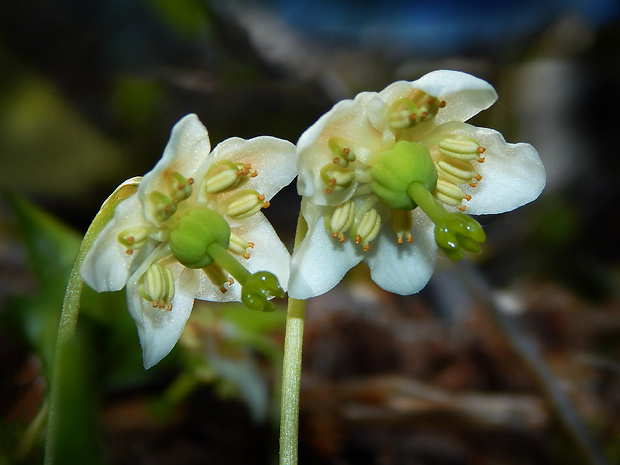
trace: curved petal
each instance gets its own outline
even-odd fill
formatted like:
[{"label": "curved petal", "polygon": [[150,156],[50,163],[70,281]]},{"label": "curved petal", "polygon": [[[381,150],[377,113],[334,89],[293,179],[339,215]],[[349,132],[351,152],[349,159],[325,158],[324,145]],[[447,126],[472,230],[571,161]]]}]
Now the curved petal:
[{"label": "curved petal", "polygon": [[[187,178],[202,179],[211,162],[207,156],[210,151],[210,143],[207,131],[195,114],[189,114],[176,123],[172,129],[170,138],[164,150],[162,157],[151,171],[144,176],[139,188],[138,193],[141,202],[146,206],[151,192],[159,191],[167,195],[169,191],[171,182],[167,175],[175,171]],[[156,223],[147,207],[144,212],[148,220]]]},{"label": "curved petal", "polygon": [[396,237],[391,228],[385,227],[375,241],[365,261],[369,264],[373,281],[382,288],[390,292],[402,295],[408,295],[418,292],[427,284],[434,270],[437,257],[437,247],[434,235],[434,224],[419,208],[413,211],[413,243],[397,244]]},{"label": "curved petal", "polygon": [[194,300],[199,284],[199,270],[188,269],[176,262],[169,265],[175,281],[175,295],[172,301],[172,309],[168,311],[157,308],[153,308],[152,304],[141,297],[139,289],[139,280],[151,263],[145,263],[130,279],[127,286],[127,297],[128,309],[136,324],[143,354],[143,364],[145,369],[152,367],[164,358],[172,349],[179,338],[192,311]]},{"label": "curved petal", "polygon": [[531,145],[524,143],[513,144],[507,143],[501,133],[491,129],[477,127],[464,123],[454,123],[441,126],[441,131],[474,138],[485,150],[483,163],[475,163],[475,169],[483,177],[474,189],[466,184],[462,190],[473,197],[467,204],[467,213],[474,214],[494,214],[513,210],[534,200],[541,194],[546,182],[546,173],[538,152]]},{"label": "curved petal", "polygon": [[432,121],[436,124],[441,124],[451,121],[466,121],[481,111],[490,107],[497,99],[497,94],[494,88],[484,80],[463,72],[448,70],[438,70],[429,73],[412,82],[399,81],[392,84],[379,93],[386,102],[390,103],[401,97],[408,95],[414,89],[419,89],[446,102],[446,106],[440,110]]},{"label": "curved petal", "polygon": [[291,257],[288,250],[282,242],[274,229],[263,213],[259,213],[249,218],[241,227],[233,227],[231,230],[249,242],[253,242],[254,246],[250,253],[250,259],[240,259],[247,270],[253,273],[261,271],[267,271],[272,273],[277,277],[281,287],[286,291],[289,279],[290,263]]},{"label": "curved petal", "polygon": [[140,264],[153,249],[155,244],[152,240],[140,249],[134,250],[132,254],[127,254],[126,248],[118,242],[118,234],[127,228],[144,227],[148,230],[152,225],[142,217],[142,207],[137,196],[133,195],[120,203],[116,208],[113,219],[108,223],[100,233],[86,256],[80,269],[80,273],[85,283],[98,292],[115,291],[122,289],[133,272],[136,265]]},{"label": "curved petal", "polygon": [[364,257],[361,247],[357,247],[350,239],[342,243],[333,239],[331,234],[326,229],[324,218],[327,207],[314,205],[304,200],[302,207],[303,214],[308,224],[308,233],[293,253],[291,261],[291,274],[288,286],[289,297],[300,299],[306,299],[323,294],[331,289],[340,282],[349,269],[358,264]]},{"label": "curved petal", "polygon": [[334,155],[328,144],[330,139],[339,138],[347,147],[353,150],[358,160],[363,162],[371,159],[373,154],[382,152],[382,133],[373,125],[368,117],[367,103],[376,98],[377,94],[370,92],[364,92],[357,95],[354,100],[343,100],[338,103],[302,134],[297,144],[299,174],[297,187],[300,195],[313,197],[314,203],[322,205],[338,205],[352,196],[357,186],[355,181],[349,188],[325,194],[325,186],[320,176],[320,169],[333,162]]},{"label": "curved petal", "polygon": [[235,137],[226,140],[216,146],[211,154],[212,162],[228,160],[238,163],[250,163],[252,167],[258,173],[256,177],[249,177],[243,188],[253,189],[264,195],[268,201],[284,187],[291,183],[297,173],[297,162],[295,145],[288,141],[269,136],[262,136],[247,140]]}]

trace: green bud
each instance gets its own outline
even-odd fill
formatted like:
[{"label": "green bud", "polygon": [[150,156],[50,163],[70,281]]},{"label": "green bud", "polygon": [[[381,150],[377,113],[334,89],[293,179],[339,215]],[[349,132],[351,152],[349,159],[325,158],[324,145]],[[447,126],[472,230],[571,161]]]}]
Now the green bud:
[{"label": "green bud", "polygon": [[272,297],[284,297],[285,293],[281,288],[277,279],[274,275],[268,272],[259,272],[251,275],[242,286],[242,301],[246,307],[253,310],[264,311],[271,311],[275,310],[275,305],[267,300]]},{"label": "green bud", "polygon": [[230,228],[223,216],[211,209],[197,209],[190,212],[179,220],[177,227],[170,232],[169,242],[171,251],[180,263],[190,268],[204,268],[214,261],[207,253],[207,248],[213,243],[219,243],[225,248],[229,246]]},{"label": "green bud", "polygon": [[414,182],[418,182],[431,192],[437,183],[437,173],[433,161],[427,148],[418,143],[401,140],[391,149],[380,154],[379,162],[372,167],[371,173],[372,177],[371,188],[382,203],[389,208],[401,210],[413,210],[417,205],[410,197],[407,191],[409,186]]}]

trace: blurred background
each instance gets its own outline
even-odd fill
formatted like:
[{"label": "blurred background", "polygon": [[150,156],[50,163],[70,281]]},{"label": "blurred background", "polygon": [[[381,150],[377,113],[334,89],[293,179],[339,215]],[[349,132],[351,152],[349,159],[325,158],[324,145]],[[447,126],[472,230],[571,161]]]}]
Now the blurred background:
[{"label": "blurred background", "polygon": [[[455,264],[442,259],[430,284],[417,295],[403,297],[387,294],[371,282],[365,264],[353,269],[336,289],[308,303],[302,386],[300,452],[301,464],[545,464],[620,463],[620,248],[617,126],[620,101],[620,6],[613,0],[433,1],[358,1],[74,0],[23,0],[0,5],[0,456],[0,464],[39,464],[41,459],[52,349],[66,282],[82,235],[104,200],[123,180],[147,172],[160,157],[173,124],[186,113],[196,113],[209,130],[213,146],[231,136],[273,135],[293,141],[336,102],[364,90],[378,91],[397,79],[413,80],[434,69],[459,69],[489,81],[499,92],[499,102],[472,122],[500,130],[509,142],[526,141],[538,148],[548,173],[548,186],[539,200],[514,212],[480,219],[489,237],[480,256]],[[69,378],[74,402],[63,414],[71,442],[63,463],[100,464],[277,464],[278,398],[285,301],[273,315],[256,314],[239,306],[198,302],[178,346],[160,365],[144,372],[135,326],[126,312],[123,292],[102,295],[85,291]],[[291,249],[299,201],[293,184],[274,199],[266,213]]]}]

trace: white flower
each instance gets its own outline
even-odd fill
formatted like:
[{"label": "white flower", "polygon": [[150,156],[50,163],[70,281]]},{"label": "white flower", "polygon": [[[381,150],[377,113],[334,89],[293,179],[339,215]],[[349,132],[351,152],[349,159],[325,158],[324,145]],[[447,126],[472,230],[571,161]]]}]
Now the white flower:
[{"label": "white flower", "polygon": [[99,292],[119,290],[126,286],[128,308],[136,323],[142,348],[145,369],[155,365],[174,347],[191,312],[195,298],[213,301],[243,301],[251,308],[270,310],[269,297],[284,295],[277,282],[285,287],[288,282],[290,255],[261,211],[277,192],[292,181],[296,174],[296,156],[293,144],[273,137],[259,137],[248,140],[236,138],[228,139],[211,150],[207,131],[194,114],[183,117],[173,128],[170,139],[159,162],[142,180],[136,193],[119,204],[113,217],[96,239],[81,268],[81,275],[86,283]]},{"label": "white flower", "polygon": [[413,82],[398,81],[379,93],[365,92],[337,104],[302,135],[297,145],[299,170],[298,191],[303,196],[302,213],[308,225],[308,233],[293,254],[289,284],[289,296],[304,299],[327,292],[341,280],[348,270],[363,260],[370,266],[372,279],[385,290],[400,294],[416,293],[427,284],[435,266],[437,245],[444,250],[449,258],[460,259],[463,250],[476,253],[486,236],[479,224],[464,213],[487,214],[509,211],[536,199],[545,185],[545,171],[538,154],[530,144],[508,144],[498,131],[468,125],[465,121],[493,104],[497,98],[495,90],[488,83],[465,73],[453,71],[434,71]]}]

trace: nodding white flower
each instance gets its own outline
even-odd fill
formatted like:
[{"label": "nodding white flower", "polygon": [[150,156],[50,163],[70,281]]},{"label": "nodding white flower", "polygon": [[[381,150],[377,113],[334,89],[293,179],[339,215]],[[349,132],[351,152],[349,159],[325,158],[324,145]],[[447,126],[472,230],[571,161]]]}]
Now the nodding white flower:
[{"label": "nodding white flower", "polygon": [[363,260],[369,265],[372,279],[385,290],[400,294],[413,294],[426,285],[435,267],[438,245],[450,259],[460,259],[465,251],[478,252],[486,236],[479,224],[465,213],[478,214],[500,213],[514,209],[537,198],[545,186],[545,171],[537,151],[527,143],[509,144],[498,131],[470,126],[465,121],[493,104],[497,98],[495,90],[485,81],[461,72],[441,70],[432,72],[413,82],[395,82],[379,93],[365,91],[351,100],[340,101],[302,135],[297,144],[299,174],[298,191],[302,197],[302,213],[308,225],[308,234],[293,253],[289,286],[289,297],[304,299],[327,292],[339,282],[348,270]]},{"label": "nodding white flower", "polygon": [[220,143],[212,151],[207,131],[194,114],[183,117],[174,127],[162,157],[152,170],[142,178],[136,193],[119,204],[113,217],[96,239],[81,267],[81,274],[85,282],[97,291],[115,291],[126,287],[128,308],[137,325],[145,368],[149,368],[166,356],[176,343],[192,310],[194,299],[217,301],[243,301],[248,307],[260,310],[274,309],[268,299],[274,296],[283,296],[289,275],[290,255],[271,225],[260,210],[269,206],[270,199],[281,189],[292,181],[296,174],[296,157],[294,145],[287,141],[265,136],[247,140],[232,138]]}]

